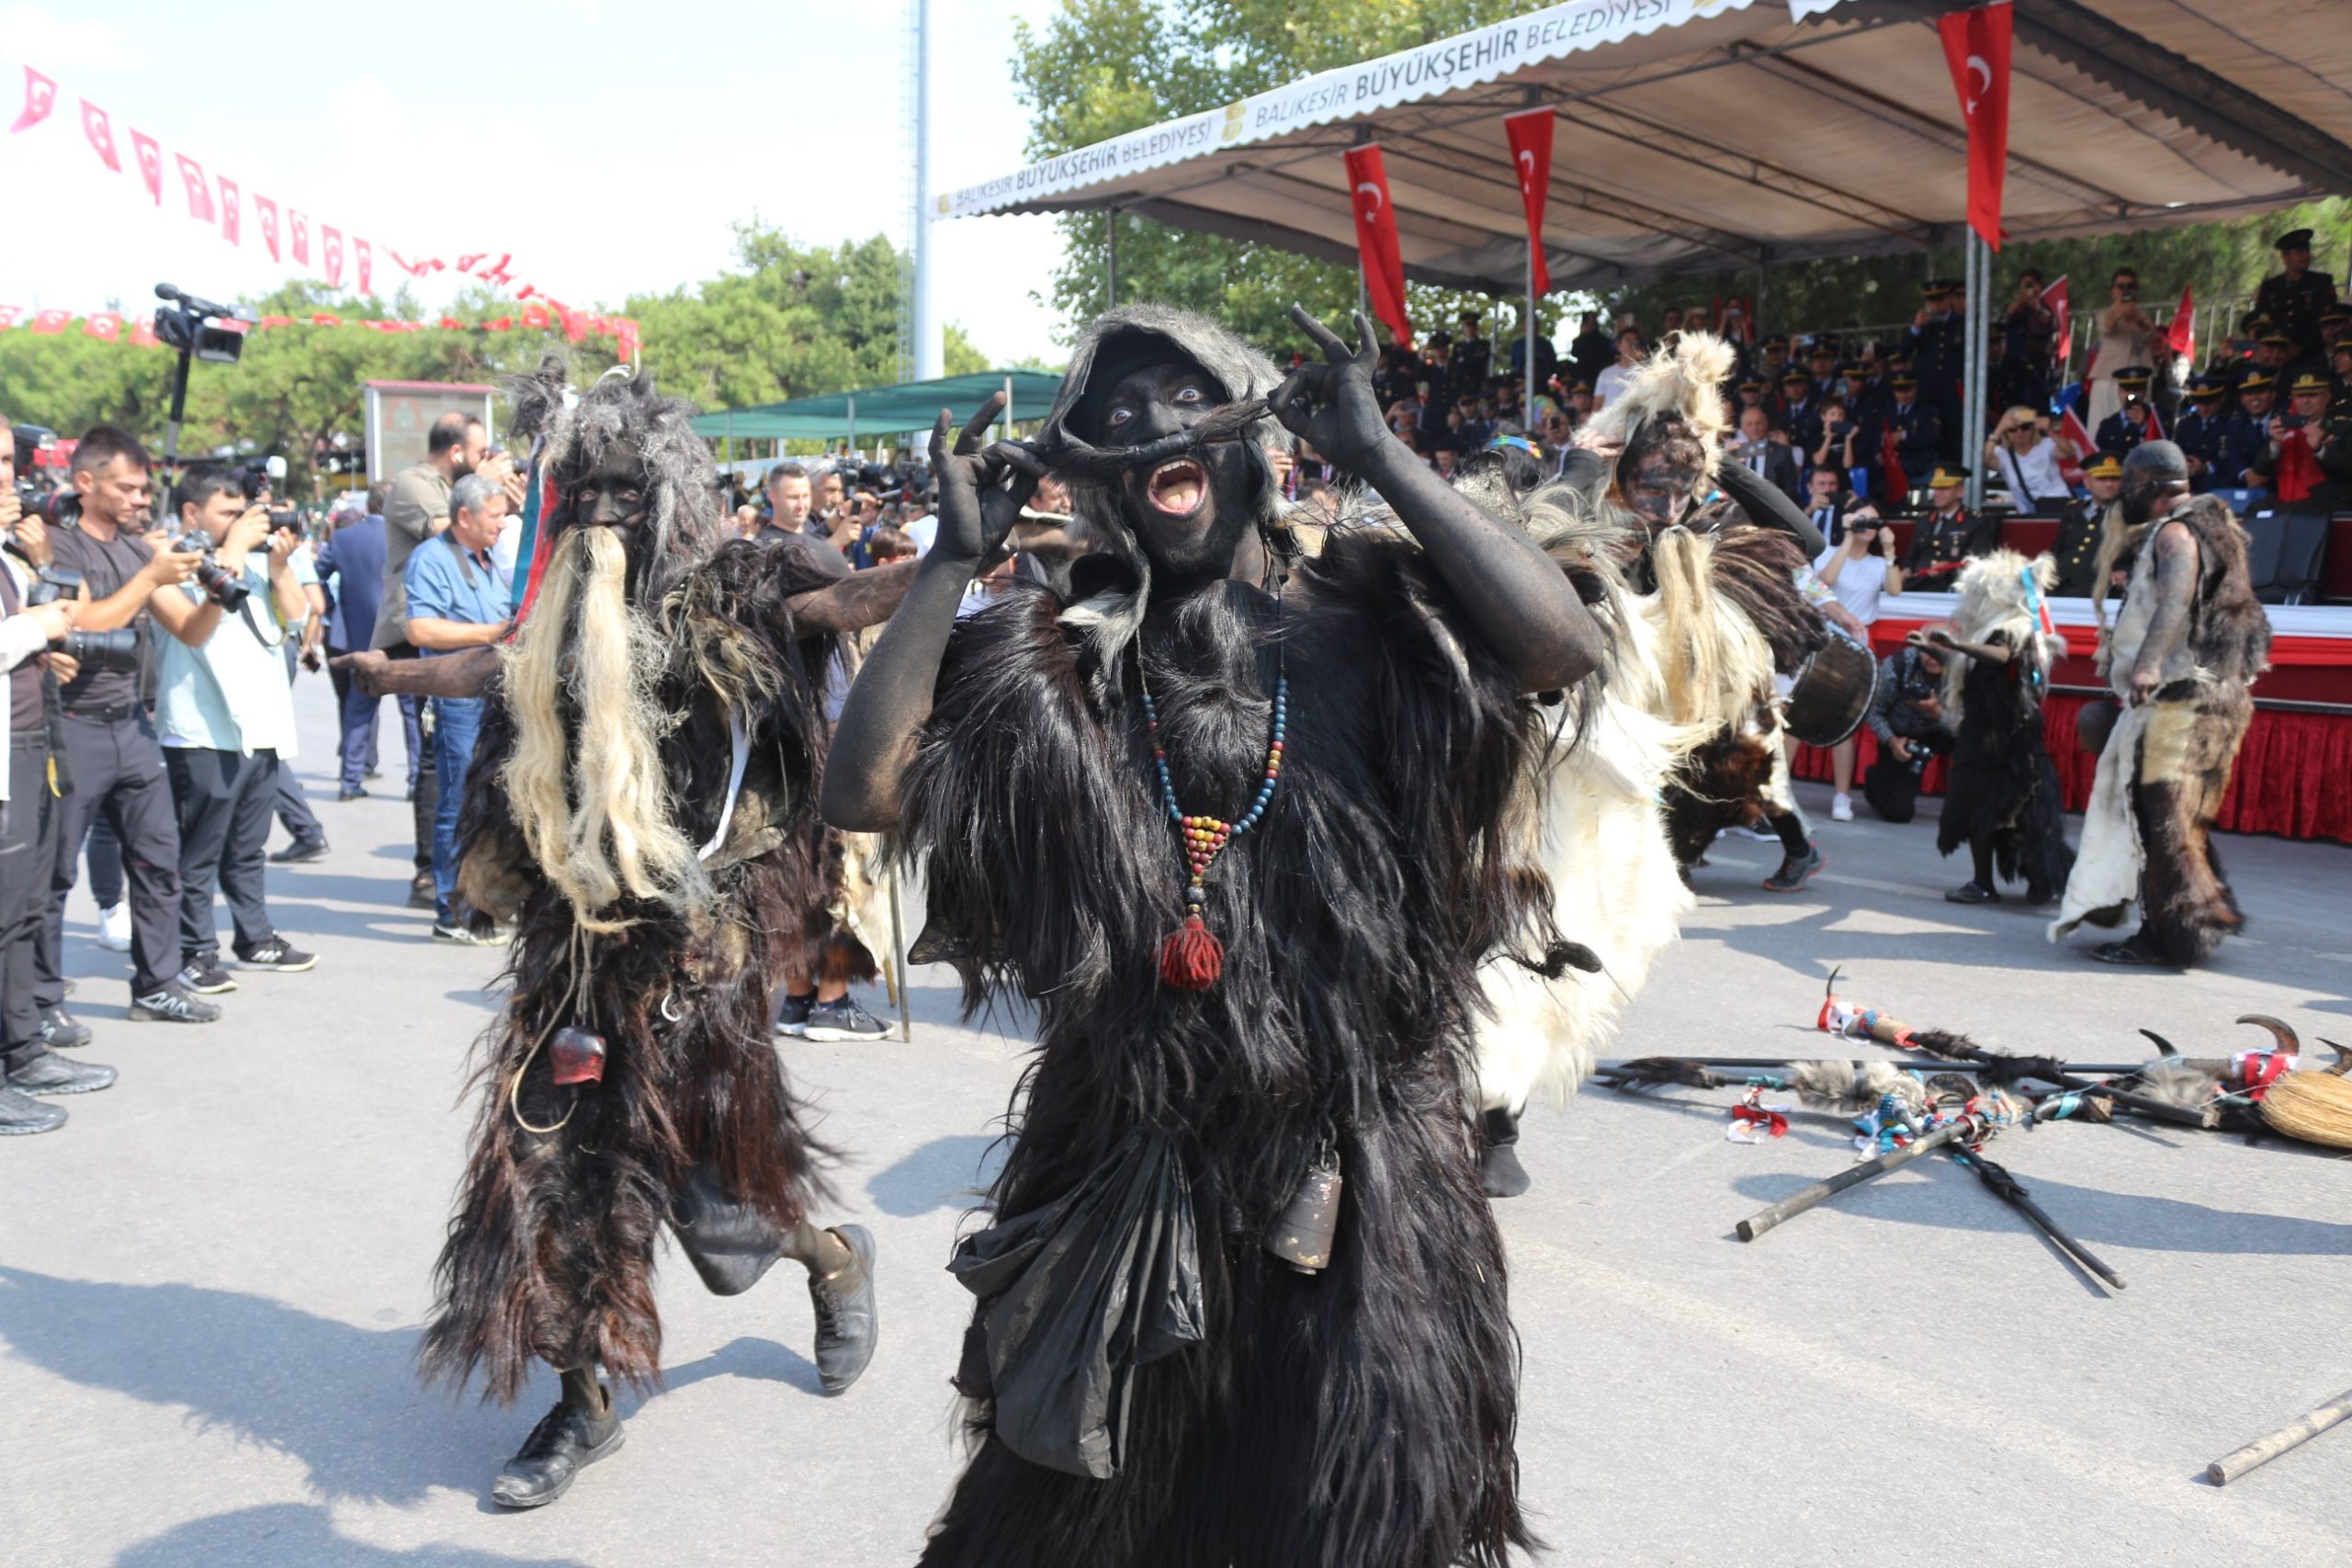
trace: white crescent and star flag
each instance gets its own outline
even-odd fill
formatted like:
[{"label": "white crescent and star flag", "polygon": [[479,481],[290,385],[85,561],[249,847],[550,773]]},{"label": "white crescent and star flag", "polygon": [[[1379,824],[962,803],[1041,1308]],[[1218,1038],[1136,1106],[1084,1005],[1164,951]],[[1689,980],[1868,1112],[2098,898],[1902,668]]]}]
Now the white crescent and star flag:
[{"label": "white crescent and star flag", "polygon": [[11,133],[20,132],[46,119],[52,111],[56,95],[56,84],[28,64],[25,68],[25,104],[19,115],[10,128]]},{"label": "white crescent and star flag", "polygon": [[256,194],[254,203],[265,244],[273,261],[279,260],[280,253],[278,210],[277,203],[271,198]]},{"label": "white crescent and star flag", "polygon": [[1409,344],[1413,336],[1406,304],[1400,243],[1381,150],[1375,142],[1347,149],[1344,158],[1367,294],[1374,316],[1389,327],[1396,344]]},{"label": "white crescent and star flag", "polygon": [[1533,269],[1534,293],[1548,294],[1551,287],[1543,237],[1544,213],[1551,171],[1555,116],[1548,106],[1508,116],[1503,118],[1526,217]]},{"label": "white crescent and star flag", "polygon": [[309,227],[307,218],[299,210],[288,209],[287,216],[290,238],[290,254],[295,264],[309,265]]},{"label": "white crescent and star flag", "polygon": [[1941,16],[1937,24],[1968,131],[1968,222],[1992,250],[2001,249],[2000,220],[2008,135],[2012,12],[2007,0]]},{"label": "white crescent and star flag", "polygon": [[142,181],[153,202],[159,208],[162,204],[162,169],[160,147],[154,139],[132,128],[130,133]]},{"label": "white crescent and star flag", "polygon": [[357,292],[364,297],[372,295],[372,255],[370,243],[363,238],[355,237],[353,241]]},{"label": "white crescent and star flag", "polygon": [[322,225],[321,229],[324,276],[330,288],[341,288],[344,255],[343,235],[334,227]]},{"label": "white crescent and star flag", "polygon": [[218,181],[220,205],[220,221],[222,237],[232,244],[241,244],[240,189],[236,182],[226,176],[220,176]]},{"label": "white crescent and star flag", "polygon": [[175,157],[183,180],[190,218],[210,224],[217,220],[209,183],[200,164],[185,153],[175,153]]},{"label": "white crescent and star flag", "polygon": [[121,167],[107,113],[84,98],[80,103],[82,120],[85,136],[101,159],[111,171],[119,173]]}]

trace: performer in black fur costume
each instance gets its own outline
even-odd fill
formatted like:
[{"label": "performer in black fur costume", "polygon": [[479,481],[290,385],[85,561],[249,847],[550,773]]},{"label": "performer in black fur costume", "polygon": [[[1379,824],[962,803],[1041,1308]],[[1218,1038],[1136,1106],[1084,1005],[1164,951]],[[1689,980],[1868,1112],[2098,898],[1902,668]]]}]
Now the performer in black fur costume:
[{"label": "performer in black fur costume", "polygon": [[1942,705],[1954,737],[1937,848],[1947,856],[1964,842],[1972,853],[1972,878],[1944,896],[1958,904],[1998,902],[1996,878],[2025,881],[2028,906],[2048,904],[2065,885],[2075,857],[2064,840],[2063,795],[2044,739],[2043,704],[2053,662],[2064,653],[2064,639],[2041,626],[2041,599],[2055,581],[2056,564],[2047,556],[2030,560],[2014,551],[2001,550],[1968,562],[1958,581],[1959,603],[1949,628],[1924,633],[1924,640],[1946,654]]},{"label": "performer in black fur costume", "polygon": [[661,1326],[654,1298],[654,1247],[665,1223],[714,1292],[746,1291],[781,1256],[807,1268],[818,1320],[817,1367],[830,1393],[856,1380],[874,1349],[873,1243],[862,1226],[820,1231],[808,1221],[813,1156],[770,1035],[769,1000],[796,919],[824,888],[809,807],[823,738],[813,687],[834,633],[885,615],[911,573],[849,575],[835,551],[718,539],[707,449],[690,429],[691,405],[658,397],[645,381],[607,377],[567,408],[560,364],[519,387],[516,434],[541,436],[552,548],[529,615],[510,648],[420,662],[414,677],[462,695],[486,685],[490,704],[467,783],[458,883],[471,907],[516,926],[505,972],[514,993],[481,1045],[481,1102],[468,1172],[436,1272],[438,1299],[421,1349],[423,1373],[460,1386],[480,1371],[487,1396],[511,1403],[537,1357],[561,1372],[562,1397],[496,1480],[493,1499],[514,1507],[550,1503],[623,1436],[599,1369],[639,1387],[660,1382]]},{"label": "performer in black fur costume", "polygon": [[[1295,310],[1325,355],[1281,383],[1267,360],[1205,320],[1143,305],[1100,318],[1080,340],[1040,444],[1102,550],[1078,561],[1070,595],[1024,582],[958,626],[953,613],[978,563],[1010,526],[1039,459],[1023,447],[978,448],[992,403],[949,453],[944,418],[933,446],[943,482],[938,542],[852,690],[823,783],[827,820],[858,830],[895,827],[927,861],[931,908],[965,945],[967,1000],[1022,994],[1037,1007],[1039,1051],[1015,1103],[1016,1139],[992,1195],[996,1226],[965,1240],[954,1267],[980,1300],[956,1382],[972,1402],[978,1445],[922,1559],[964,1567],[1432,1568],[1498,1564],[1529,1538],[1515,1498],[1516,1359],[1500,1245],[1480,1188],[1470,1059],[1478,961],[1532,919],[1536,900],[1494,835],[1539,731],[1522,694],[1571,685],[1596,665],[1598,635],[1566,580],[1532,542],[1450,490],[1385,429],[1373,392],[1371,324],[1354,351]],[[1281,422],[1388,501],[1399,526],[1334,529],[1318,557],[1286,569],[1264,542],[1278,502],[1263,446],[1267,396]],[[1190,885],[1185,851],[1224,848]]]}]

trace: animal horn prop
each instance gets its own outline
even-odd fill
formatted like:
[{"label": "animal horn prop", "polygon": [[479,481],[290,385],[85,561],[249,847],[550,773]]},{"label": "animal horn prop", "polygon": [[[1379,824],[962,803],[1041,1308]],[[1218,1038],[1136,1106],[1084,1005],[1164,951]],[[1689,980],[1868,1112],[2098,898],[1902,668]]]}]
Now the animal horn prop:
[{"label": "animal horn prop", "polygon": [[2352,1050],[2332,1041],[2322,1040],[2338,1057],[2335,1065],[2323,1070],[2300,1072],[2278,1077],[2270,1082],[2257,1103],[2264,1122],[2273,1129],[2299,1140],[2337,1148],[2352,1148],[2352,1078],[2346,1076],[2352,1067]]}]

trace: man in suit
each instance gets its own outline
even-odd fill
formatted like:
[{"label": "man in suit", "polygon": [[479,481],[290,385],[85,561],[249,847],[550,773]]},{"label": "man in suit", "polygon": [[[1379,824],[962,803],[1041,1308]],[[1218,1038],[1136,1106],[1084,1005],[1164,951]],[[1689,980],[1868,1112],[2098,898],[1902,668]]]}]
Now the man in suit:
[{"label": "man in suit", "polygon": [[[380,605],[386,550],[384,507],[390,491],[390,481],[379,481],[368,492],[366,515],[340,525],[319,549],[316,566],[322,581],[333,583],[324,640],[330,659],[369,649]],[[339,701],[341,735],[338,801],[349,801],[368,795],[364,780],[376,764],[381,697],[366,696],[346,671],[331,668],[331,679]],[[403,704],[410,789],[414,789],[422,750],[416,722]]]},{"label": "man in suit", "polygon": [[1794,502],[1801,497],[1799,468],[1790,446],[1770,439],[1770,420],[1762,406],[1744,408],[1739,417],[1738,434],[1726,453],[1726,459],[1747,468],[1778,489]]},{"label": "man in suit", "polygon": [[1843,516],[1856,500],[1843,486],[1843,477],[1835,468],[1822,467],[1812,469],[1806,476],[1806,494],[1800,504],[1810,521],[1830,545],[1835,546],[1843,540]]},{"label": "man in suit", "polygon": [[2330,275],[2311,269],[2312,231],[2301,228],[2279,236],[2274,244],[2281,259],[2282,272],[2265,280],[2256,295],[2256,309],[2290,340],[2295,360],[2318,359],[2324,351],[2320,318],[2324,309],[2336,301],[2335,283]]}]

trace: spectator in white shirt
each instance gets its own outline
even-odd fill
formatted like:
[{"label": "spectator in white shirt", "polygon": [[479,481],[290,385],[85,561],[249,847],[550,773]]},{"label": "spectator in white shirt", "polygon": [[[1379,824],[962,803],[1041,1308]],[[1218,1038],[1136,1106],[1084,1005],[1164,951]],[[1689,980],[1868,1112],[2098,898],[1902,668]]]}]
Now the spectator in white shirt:
[{"label": "spectator in white shirt", "polygon": [[1638,328],[1628,326],[1619,332],[1616,339],[1618,361],[1602,371],[1596,380],[1594,388],[1595,409],[1604,409],[1623,392],[1639,366],[1645,350],[1644,339]]},{"label": "spectator in white shirt", "polygon": [[2072,443],[2047,434],[2046,421],[2023,404],[2010,408],[2002,415],[1986,445],[1985,463],[2010,493],[2013,505],[2021,515],[2052,515],[2072,498],[2072,491],[2063,476],[2062,462],[2080,456]]},{"label": "spectator in white shirt", "polygon": [[[1814,563],[1816,576],[1836,595],[1838,603],[1866,630],[1879,616],[1881,597],[1901,593],[1904,575],[1893,557],[1893,539],[1873,508],[1864,504],[1849,512],[1844,519],[1844,538],[1823,553]],[[1832,749],[1834,791],[1830,815],[1835,821],[1852,821],[1850,792],[1857,761],[1859,736],[1849,736]]]}]

